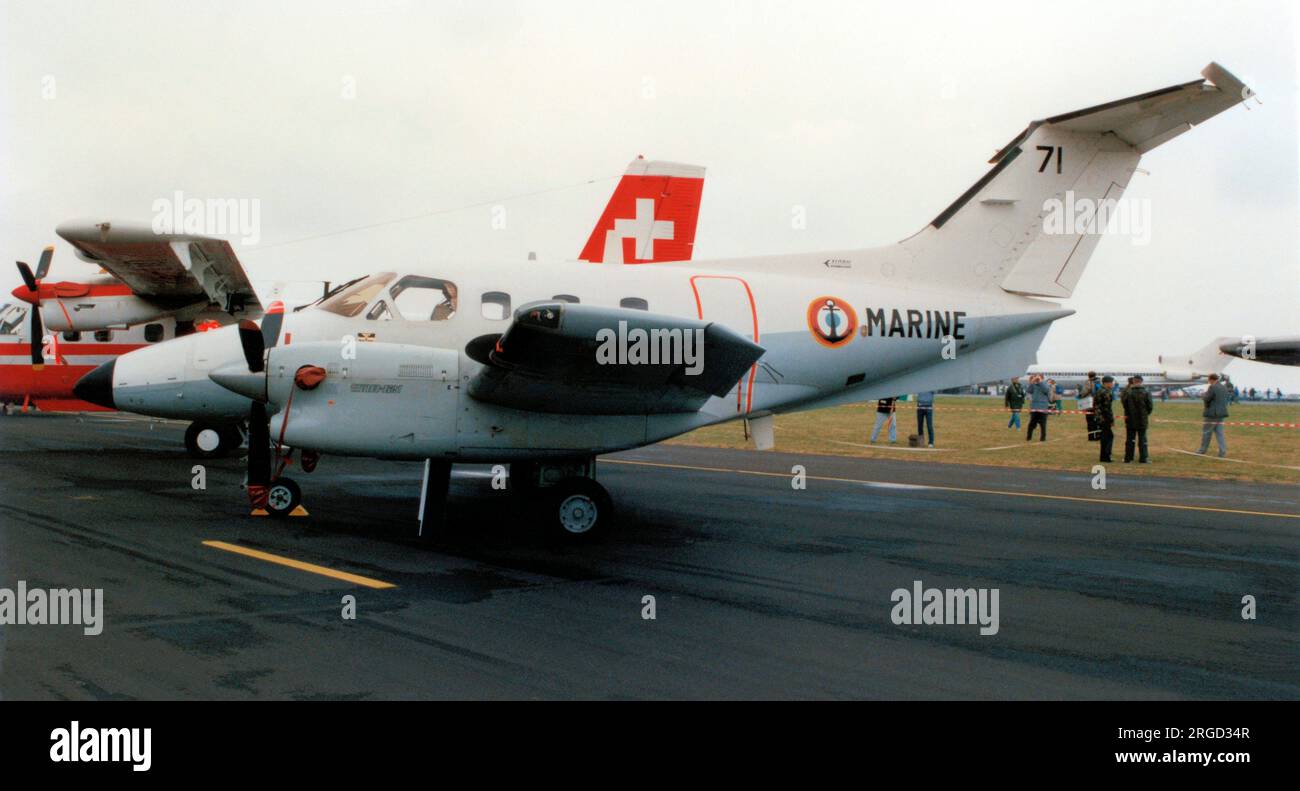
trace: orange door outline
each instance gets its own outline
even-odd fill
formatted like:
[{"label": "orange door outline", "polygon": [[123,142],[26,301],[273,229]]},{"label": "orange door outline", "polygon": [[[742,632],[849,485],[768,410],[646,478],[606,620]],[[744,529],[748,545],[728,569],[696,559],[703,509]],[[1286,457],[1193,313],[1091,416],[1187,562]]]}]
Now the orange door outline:
[{"label": "orange door outline", "polygon": [[[710,275],[695,275],[690,277],[690,282],[697,308],[697,316],[700,320],[704,319],[702,304],[696,281],[704,279],[733,280],[738,281],[744,287],[751,311],[752,327],[752,339],[755,344],[759,344],[759,329],[756,305],[750,286],[744,279],[738,276]],[[748,414],[752,406],[752,394],[756,376],[757,364],[751,366],[747,381],[742,376],[737,391],[737,411]]]}]

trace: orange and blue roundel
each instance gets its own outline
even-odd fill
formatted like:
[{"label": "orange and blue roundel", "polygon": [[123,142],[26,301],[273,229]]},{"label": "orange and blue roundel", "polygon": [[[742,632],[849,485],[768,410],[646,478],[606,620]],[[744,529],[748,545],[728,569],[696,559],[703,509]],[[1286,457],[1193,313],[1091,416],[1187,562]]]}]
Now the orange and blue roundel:
[{"label": "orange and blue roundel", "polygon": [[832,348],[842,346],[850,342],[856,333],[858,322],[854,309],[845,301],[837,297],[824,296],[816,299],[809,305],[807,313],[808,326],[815,339],[823,345]]}]

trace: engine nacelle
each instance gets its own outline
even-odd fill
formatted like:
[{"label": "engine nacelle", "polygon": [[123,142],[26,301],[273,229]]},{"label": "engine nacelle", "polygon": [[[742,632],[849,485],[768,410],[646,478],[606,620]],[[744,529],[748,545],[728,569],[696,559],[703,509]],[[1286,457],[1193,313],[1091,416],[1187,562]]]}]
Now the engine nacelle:
[{"label": "engine nacelle", "polygon": [[[328,453],[386,458],[421,459],[453,455],[457,450],[457,439],[459,351],[411,345],[364,342],[345,342],[316,342],[277,347],[269,350],[267,365],[267,398],[279,410],[271,421],[271,438],[283,437],[286,445]],[[305,390],[294,385],[295,374],[302,366],[317,366],[326,370],[326,377],[315,389]]]},{"label": "engine nacelle", "polygon": [[206,307],[206,301],[178,309],[174,306],[168,307],[133,296],[88,296],[82,297],[67,297],[52,301],[42,301],[41,318],[47,330],[57,332],[94,331],[116,327],[124,327],[146,323],[194,309]]},{"label": "engine nacelle", "polygon": [[1166,380],[1172,382],[1185,382],[1196,381],[1204,378],[1204,374],[1198,374],[1189,369],[1175,369],[1171,368],[1166,370],[1164,375]]}]

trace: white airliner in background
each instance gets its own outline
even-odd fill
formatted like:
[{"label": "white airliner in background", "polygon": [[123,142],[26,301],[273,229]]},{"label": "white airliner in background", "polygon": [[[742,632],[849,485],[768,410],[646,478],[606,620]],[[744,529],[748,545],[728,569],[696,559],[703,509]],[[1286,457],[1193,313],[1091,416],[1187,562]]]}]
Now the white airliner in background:
[{"label": "white airliner in background", "polygon": [[1210,373],[1220,373],[1233,358],[1221,351],[1221,346],[1232,339],[1221,336],[1199,350],[1188,354],[1161,355],[1157,357],[1158,364],[1124,363],[1106,363],[1068,364],[1051,363],[1031,365],[1027,370],[1027,375],[1039,374],[1063,387],[1077,386],[1085,381],[1089,372],[1095,372],[1099,378],[1109,374],[1122,384],[1129,376],[1142,376],[1146,385],[1168,385],[1177,386],[1204,383]]},{"label": "white airliner in background", "polygon": [[[591,537],[610,524],[611,497],[595,479],[597,455],[651,444],[698,428],[738,419],[748,420],[760,448],[772,445],[773,415],[1002,379],[1026,371],[1053,321],[1074,313],[1049,300],[1070,297],[1101,237],[1084,226],[1065,231],[1044,225],[1048,202],[1118,199],[1145,153],[1254,95],[1244,84],[1215,63],[1194,81],[1034,122],[994,155],[991,169],[919,232],[897,244],[882,247],[641,266],[478,264],[461,257],[436,267],[376,261],[379,271],[307,309],[172,340],[128,354],[89,373],[75,388],[84,400],[147,414],[181,417],[223,410],[235,421],[244,413],[249,432],[248,492],[254,503],[282,516],[297,506],[302,490],[282,474],[295,452],[301,469],[309,472],[323,454],[426,461],[421,513],[443,511],[452,463],[511,463],[511,480],[542,490],[536,522],[567,538]],[[646,250],[670,230],[640,211],[592,247],[628,263],[643,245],[620,240],[645,233]],[[59,232],[76,246],[91,243],[116,266],[131,267],[140,238],[126,232],[102,241],[92,227],[65,227]],[[699,360],[671,354],[673,340],[693,339]]]}]

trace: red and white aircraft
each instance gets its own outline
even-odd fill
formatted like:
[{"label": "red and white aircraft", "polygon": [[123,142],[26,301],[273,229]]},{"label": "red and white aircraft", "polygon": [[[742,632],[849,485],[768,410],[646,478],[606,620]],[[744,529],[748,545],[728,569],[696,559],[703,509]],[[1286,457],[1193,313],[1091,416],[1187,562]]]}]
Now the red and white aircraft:
[{"label": "red and white aircraft", "polygon": [[[12,292],[18,302],[0,304],[0,401],[8,411],[11,404],[36,405],[43,411],[105,411],[109,408],[76,398],[72,387],[87,372],[125,353],[172,338],[262,315],[263,306],[229,243],[217,239],[154,234],[152,229],[112,223],[74,222],[62,224],[56,232],[74,245],[79,257],[102,268],[90,278],[52,282],[47,279],[54,248],[46,247],[35,270],[21,261],[18,267],[25,283]],[[637,158],[631,162],[608,201],[578,259],[589,262],[639,264],[691,259],[705,172],[701,166]],[[216,430],[197,420],[192,439],[212,443],[218,439]],[[227,442],[239,438],[227,427]]]}]

